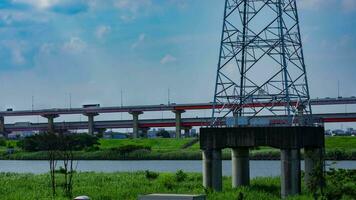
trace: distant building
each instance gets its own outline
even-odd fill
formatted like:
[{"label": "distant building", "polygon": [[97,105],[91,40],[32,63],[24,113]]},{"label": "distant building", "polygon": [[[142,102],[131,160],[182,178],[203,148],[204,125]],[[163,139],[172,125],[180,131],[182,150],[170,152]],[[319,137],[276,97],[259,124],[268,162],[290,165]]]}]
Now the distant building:
[{"label": "distant building", "polygon": [[345,131],[340,129],[337,129],[332,131],[332,136],[346,136],[347,135]]},{"label": "distant building", "polygon": [[32,136],[36,134],[36,132],[32,131],[15,131],[13,132],[7,135],[9,136],[6,136],[10,139],[18,139],[27,137]]},{"label": "distant building", "polygon": [[154,128],[153,129],[148,131],[147,136],[149,138],[157,138],[157,136],[158,138],[157,133],[160,131]]}]

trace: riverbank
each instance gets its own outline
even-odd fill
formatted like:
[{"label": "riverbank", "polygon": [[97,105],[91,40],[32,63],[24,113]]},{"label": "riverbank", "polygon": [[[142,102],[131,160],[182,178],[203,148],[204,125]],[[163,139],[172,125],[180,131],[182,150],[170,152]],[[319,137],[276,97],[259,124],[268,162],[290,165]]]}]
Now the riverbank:
[{"label": "riverbank", "polygon": [[[201,160],[201,153],[198,142],[191,142],[195,139],[161,139],[136,139],[114,140],[109,140],[101,139],[97,147],[74,152],[74,159],[79,160]],[[326,143],[325,158],[328,160],[356,160],[356,137],[326,137]],[[14,146],[14,152],[9,153],[5,147],[0,147],[0,160],[47,160],[48,158],[47,152],[27,152],[22,150],[16,146],[16,141],[10,141],[8,145]],[[250,153],[251,160],[280,160],[280,150],[267,147],[259,147],[261,148],[252,149]],[[120,153],[118,149],[126,145],[139,145],[145,147],[149,147],[150,150],[144,149],[140,149],[127,153]],[[225,149],[223,152],[223,160],[230,160],[231,156],[229,149]]]},{"label": "riverbank", "polygon": [[[242,187],[235,189],[231,189],[231,177],[223,177],[223,191],[218,193],[207,191],[201,186],[202,178],[201,174],[180,172],[174,173],[156,173],[150,172],[122,173],[74,173],[73,196],[88,195],[93,199],[102,200],[113,200],[117,199],[134,200],[141,194],[158,193],[198,194],[207,194],[208,199],[220,200],[238,199],[238,196],[243,196],[243,199],[280,199],[280,177],[260,178],[252,179],[250,187]],[[40,175],[24,174],[0,173],[0,195],[2,200],[25,199],[23,200],[44,199],[51,199],[51,191],[49,175],[45,174]],[[340,195],[345,199],[352,199],[350,195],[353,195],[356,190],[355,185],[356,171],[347,170],[342,170],[331,173],[327,175],[327,187],[325,190],[326,194],[331,191],[329,195]],[[57,193],[56,200],[63,200],[68,199],[64,195],[60,187],[62,181],[61,176],[57,174]],[[312,195],[306,192],[306,188],[303,184],[302,188],[303,194],[289,199],[312,199]],[[349,190],[340,194],[336,191],[342,191],[347,188]]]}]

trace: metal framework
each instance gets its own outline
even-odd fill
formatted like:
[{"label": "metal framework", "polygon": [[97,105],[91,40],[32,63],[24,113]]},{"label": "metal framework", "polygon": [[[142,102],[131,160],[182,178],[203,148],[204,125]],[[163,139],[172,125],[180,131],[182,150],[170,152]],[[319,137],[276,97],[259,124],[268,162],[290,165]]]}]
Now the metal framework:
[{"label": "metal framework", "polygon": [[[303,114],[304,116],[312,114],[305,64],[304,61],[296,0],[226,0],[225,5],[224,18],[221,41],[220,54],[217,72],[214,100],[214,105],[224,104],[220,107],[214,106],[212,117],[212,126],[218,126],[220,117],[225,118],[233,116],[236,118],[243,117],[249,121],[255,117],[261,115],[286,115],[290,117],[289,125],[295,125],[294,117]],[[263,106],[250,107],[245,105],[258,104],[262,104],[263,101]]]}]

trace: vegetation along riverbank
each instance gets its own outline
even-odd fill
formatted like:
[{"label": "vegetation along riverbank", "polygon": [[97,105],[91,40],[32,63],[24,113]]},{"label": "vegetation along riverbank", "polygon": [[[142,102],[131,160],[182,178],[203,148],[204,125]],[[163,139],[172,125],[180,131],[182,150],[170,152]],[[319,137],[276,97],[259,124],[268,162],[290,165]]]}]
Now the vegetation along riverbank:
[{"label": "vegetation along riverbank", "polygon": [[[154,139],[100,139],[90,136],[84,136],[84,134],[75,139],[78,144],[73,150],[74,159],[81,160],[201,160],[201,154],[198,140],[193,138],[179,139],[160,138]],[[48,159],[48,154],[45,147],[41,146],[41,141],[33,138],[26,141],[6,140],[0,139],[0,159],[5,160],[44,160]],[[327,160],[356,160],[356,137],[326,137],[326,147],[325,152]],[[274,149],[267,147],[256,148],[251,150],[251,159],[256,160],[275,160],[280,158],[280,154],[278,149]],[[230,151],[226,148],[223,152],[223,159],[230,159]]]},{"label": "vegetation along riverbank", "polygon": [[[201,174],[178,171],[175,173],[158,173],[146,171],[147,172],[123,173],[75,173],[73,177],[73,183],[72,196],[87,195],[93,199],[100,200],[113,200],[117,199],[134,200],[141,194],[158,193],[199,194],[207,194],[208,199],[220,200],[241,199],[266,199],[280,199],[280,181],[279,177],[260,178],[252,179],[250,187],[241,187],[237,189],[231,189],[231,177],[224,177],[223,182],[224,188],[222,192],[218,193],[205,190],[202,186],[202,178]],[[20,199],[24,200],[45,199],[52,199],[52,193],[49,174],[36,175],[30,174],[22,174],[0,173],[0,195],[2,200],[7,200]],[[356,170],[332,170],[326,174],[326,185],[322,193],[318,192],[319,198],[322,194],[324,199],[353,199],[356,195]],[[57,187],[55,199],[60,200],[70,199],[70,197],[66,196],[61,189],[63,178],[57,173]],[[302,189],[302,195],[289,198],[290,199],[313,199],[313,195],[307,191],[307,187],[303,184]]]}]

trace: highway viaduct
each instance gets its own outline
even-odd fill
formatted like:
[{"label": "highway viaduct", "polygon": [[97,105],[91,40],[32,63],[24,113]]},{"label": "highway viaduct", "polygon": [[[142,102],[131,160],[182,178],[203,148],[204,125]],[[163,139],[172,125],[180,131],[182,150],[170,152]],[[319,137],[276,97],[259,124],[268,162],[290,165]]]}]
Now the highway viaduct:
[{"label": "highway viaduct", "polygon": [[[88,129],[89,134],[94,134],[95,129],[108,128],[133,128],[133,133],[132,137],[138,137],[140,130],[146,131],[152,127],[176,127],[176,137],[181,137],[181,130],[184,129],[186,131],[195,126],[209,126],[211,118],[182,118],[182,113],[191,110],[209,110],[213,108],[213,103],[197,103],[195,104],[181,104],[132,106],[114,107],[100,107],[78,108],[72,108],[68,109],[64,108],[54,109],[29,110],[15,111],[6,111],[0,112],[0,132],[7,132],[33,130],[54,132],[58,129],[72,130],[83,129]],[[347,122],[356,122],[356,113],[335,113],[327,114],[324,113],[320,114],[315,114],[313,117],[318,121],[322,123]],[[339,105],[356,104],[356,97],[340,98],[333,98],[313,99],[310,101],[311,105],[316,106]],[[41,116],[47,118],[48,122],[46,123],[25,123],[5,124],[5,117],[17,117],[20,116]],[[132,114],[132,120],[95,121],[94,117],[100,114],[109,113],[119,113],[126,112]],[[176,114],[174,119],[160,119],[140,120],[139,116],[145,112],[153,112],[156,111],[170,111]],[[54,119],[62,115],[70,115],[73,114],[81,114],[87,116],[88,120],[87,122],[54,122]],[[245,107],[260,107],[272,103],[264,102],[255,102],[245,105]],[[280,106],[284,106],[283,104],[273,103],[276,107]],[[263,116],[260,118],[272,118],[272,116]],[[215,105],[216,108],[223,105]],[[284,116],[278,116],[282,119]]]}]

